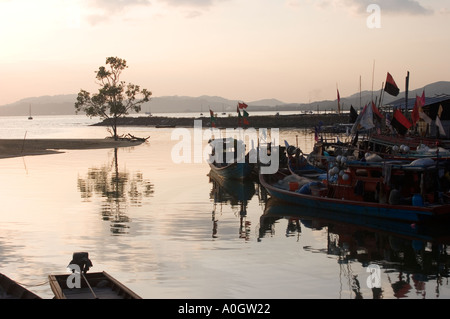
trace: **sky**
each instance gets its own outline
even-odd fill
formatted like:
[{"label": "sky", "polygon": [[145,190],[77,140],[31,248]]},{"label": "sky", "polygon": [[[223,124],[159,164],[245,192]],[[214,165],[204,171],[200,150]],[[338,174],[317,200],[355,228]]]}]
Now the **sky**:
[{"label": "sky", "polygon": [[122,73],[121,79],[126,82],[136,84],[151,91],[154,97],[179,95],[196,97],[203,95],[219,96],[248,102],[274,98],[286,103],[304,103],[337,98],[337,88],[342,98],[363,90],[381,90],[388,71],[392,75],[400,89],[404,91],[406,74],[410,72],[410,89],[417,89],[435,81],[450,81],[450,1],[444,0],[183,0],[0,0],[0,105],[12,103],[24,98],[47,95],[76,94],[82,89],[95,93],[99,87],[95,80],[95,73],[110,55],[127,60],[128,69]]}]

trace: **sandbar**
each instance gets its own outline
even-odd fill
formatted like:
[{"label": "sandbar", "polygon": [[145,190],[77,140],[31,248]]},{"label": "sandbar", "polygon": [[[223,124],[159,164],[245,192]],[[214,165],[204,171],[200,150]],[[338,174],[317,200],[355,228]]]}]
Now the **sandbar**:
[{"label": "sandbar", "polygon": [[139,140],[134,140],[120,139],[116,141],[111,138],[106,138],[104,139],[0,139],[0,158],[7,158],[27,156],[52,154],[65,152],[63,150],[78,150],[97,149],[112,148],[131,147],[139,145],[146,142]]}]

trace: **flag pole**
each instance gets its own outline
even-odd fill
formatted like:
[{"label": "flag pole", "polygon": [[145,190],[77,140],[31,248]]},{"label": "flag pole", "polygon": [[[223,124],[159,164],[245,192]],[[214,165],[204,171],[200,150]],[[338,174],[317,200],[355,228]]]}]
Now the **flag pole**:
[{"label": "flag pole", "polygon": [[409,82],[409,71],[407,71],[406,83],[405,98],[405,115],[408,111],[408,98]]},{"label": "flag pole", "polygon": [[382,105],[383,94],[384,88],[384,82],[382,82],[382,87],[380,93],[379,109]]},{"label": "flag pole", "polygon": [[362,88],[361,79],[361,74],[360,77],[360,82],[359,80],[360,84],[359,82],[360,86],[360,110],[362,107],[362,91],[361,93]]},{"label": "flag pole", "polygon": [[373,99],[374,83],[374,79],[375,65],[375,61],[374,59],[373,65],[372,80],[372,101],[373,103]]}]

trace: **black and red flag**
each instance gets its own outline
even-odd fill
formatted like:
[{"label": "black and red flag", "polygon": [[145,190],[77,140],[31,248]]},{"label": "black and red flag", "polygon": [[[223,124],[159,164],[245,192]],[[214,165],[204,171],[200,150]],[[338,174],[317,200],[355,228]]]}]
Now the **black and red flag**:
[{"label": "black and red flag", "polygon": [[412,125],[408,120],[402,113],[402,112],[397,109],[397,110],[394,111],[393,119],[392,119],[390,124],[393,126],[400,135],[404,135],[406,134],[408,130]]},{"label": "black and red flag", "polygon": [[386,82],[385,86],[384,91],[390,94],[391,95],[396,96],[400,93],[399,89],[390,73],[388,71],[387,75]]}]

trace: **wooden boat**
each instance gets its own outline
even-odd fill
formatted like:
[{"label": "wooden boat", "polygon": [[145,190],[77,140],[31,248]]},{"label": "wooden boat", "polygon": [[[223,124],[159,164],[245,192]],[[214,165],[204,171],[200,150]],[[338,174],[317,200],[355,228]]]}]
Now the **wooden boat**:
[{"label": "wooden boat", "polygon": [[[287,202],[306,207],[334,211],[338,213],[350,213],[374,217],[419,222],[433,218],[450,217],[450,192],[435,188],[441,184],[431,178],[437,176],[438,167],[427,167],[390,163],[371,163],[355,162],[348,165],[343,175],[339,171],[332,174],[328,172],[326,180],[309,179],[305,178],[290,182],[288,187],[284,182],[293,176],[289,170],[279,170],[276,174],[270,175],[259,174],[259,179],[261,184],[271,196]],[[404,186],[399,190],[399,184]],[[290,186],[296,183],[295,187]]]},{"label": "wooden boat", "polygon": [[248,153],[245,153],[245,144],[241,141],[231,138],[212,139],[209,144],[211,145],[212,149],[208,162],[211,169],[218,175],[224,178],[233,179],[246,179],[250,177],[254,169],[255,164],[250,162],[250,158]]},{"label": "wooden boat", "polygon": [[287,162],[287,166],[292,175],[297,175],[312,178],[318,178],[322,175],[326,175],[326,171],[309,163],[307,159],[299,148],[292,146],[288,146],[286,149]]},{"label": "wooden boat", "polygon": [[0,273],[0,299],[40,299],[42,298],[22,286],[16,282],[5,275]]},{"label": "wooden boat", "polygon": [[49,283],[55,296],[54,299],[142,299],[142,298],[110,275],[103,271],[104,272],[82,273],[80,278],[81,288],[69,288],[67,284],[67,279],[73,274],[57,274],[49,275]]}]

